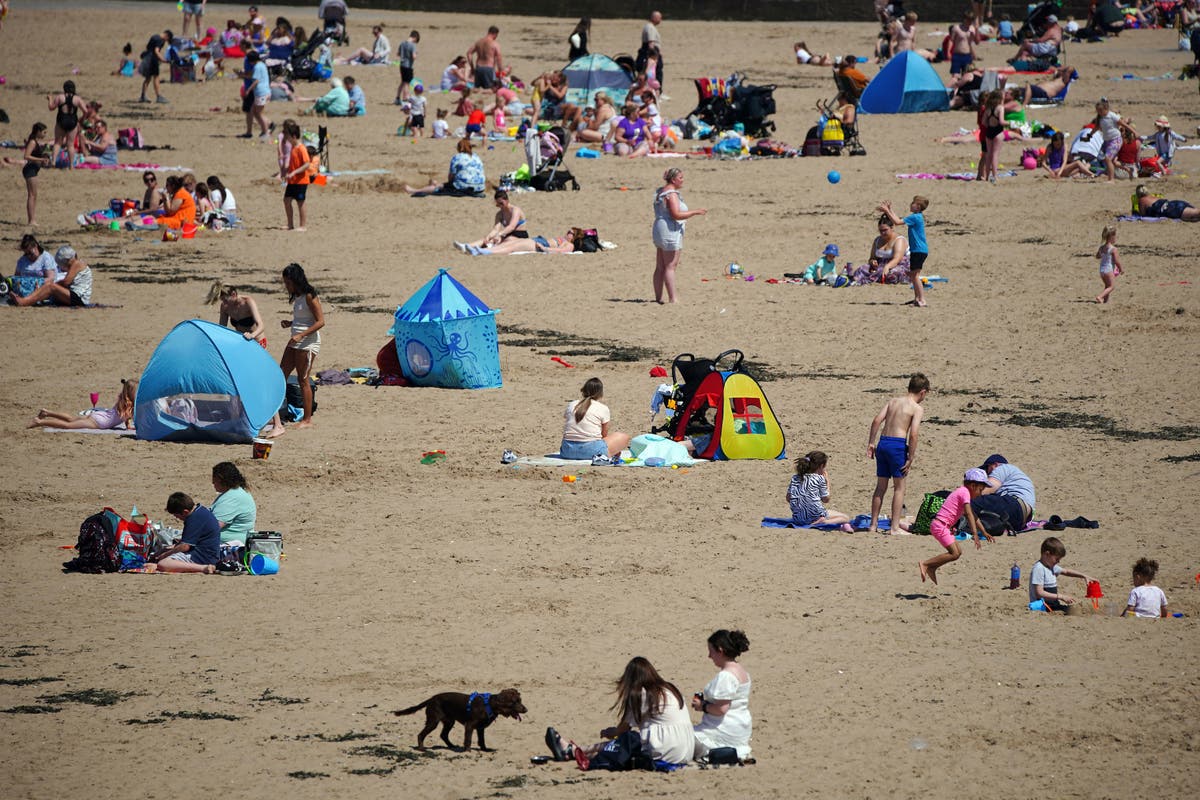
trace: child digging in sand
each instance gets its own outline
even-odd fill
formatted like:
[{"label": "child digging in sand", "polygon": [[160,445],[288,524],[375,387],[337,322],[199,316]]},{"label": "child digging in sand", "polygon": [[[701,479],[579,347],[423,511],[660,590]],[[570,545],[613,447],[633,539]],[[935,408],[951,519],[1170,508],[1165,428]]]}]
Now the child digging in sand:
[{"label": "child digging in sand", "polygon": [[890,399],[871,422],[867,450],[868,458],[876,460],[877,483],[872,499],[869,532],[877,532],[878,519],[889,480],[893,481],[892,513],[891,518],[894,523],[901,518],[905,488],[905,479],[915,458],[919,426],[923,415],[921,404],[929,392],[930,383],[924,374],[916,373],[910,377],[907,395]]},{"label": "child digging in sand", "polygon": [[981,535],[991,543],[994,539],[979,522],[971,507],[971,500],[978,498],[989,484],[986,472],[978,467],[966,471],[962,485],[948,496],[930,525],[930,533],[947,552],[918,563],[922,583],[927,579],[937,584],[936,572],[940,567],[959,559],[961,552],[954,535],[955,526],[965,514],[976,548],[981,549]]},{"label": "child digging in sand", "polygon": [[1041,544],[1040,557],[1031,570],[1029,584],[1029,602],[1034,603],[1041,599],[1050,610],[1065,612],[1068,606],[1075,602],[1074,598],[1058,590],[1057,576],[1078,577],[1087,583],[1093,580],[1083,573],[1063,568],[1058,564],[1066,555],[1065,545],[1056,537],[1049,537]]},{"label": "child digging in sand", "polygon": [[842,531],[849,533],[853,531],[849,523],[850,519],[847,514],[824,507],[830,498],[827,479],[827,455],[820,451],[813,451],[795,461],[796,474],[791,478],[787,493],[787,498],[791,508],[793,521],[798,525],[840,524]]}]

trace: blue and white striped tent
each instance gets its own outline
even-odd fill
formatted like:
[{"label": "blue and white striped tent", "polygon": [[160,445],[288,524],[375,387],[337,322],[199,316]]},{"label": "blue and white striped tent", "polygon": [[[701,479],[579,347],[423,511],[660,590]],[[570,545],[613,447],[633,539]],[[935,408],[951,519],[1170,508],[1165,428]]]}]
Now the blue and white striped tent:
[{"label": "blue and white striped tent", "polygon": [[474,389],[502,387],[495,316],[500,310],[490,308],[442,268],[437,274],[396,311],[394,324],[389,332],[395,339],[397,353],[404,377],[414,385]]},{"label": "blue and white striped tent", "polygon": [[562,70],[568,82],[567,102],[583,107],[593,106],[595,94],[603,90],[612,100],[619,113],[626,99],[632,80],[629,74],[613,59],[603,54],[589,54],[573,61]]}]

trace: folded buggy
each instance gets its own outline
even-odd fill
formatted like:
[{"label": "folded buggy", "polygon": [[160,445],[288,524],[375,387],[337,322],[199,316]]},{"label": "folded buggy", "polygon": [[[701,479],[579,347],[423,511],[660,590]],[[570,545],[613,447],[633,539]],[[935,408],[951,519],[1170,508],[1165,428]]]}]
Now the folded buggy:
[{"label": "folded buggy", "polygon": [[336,40],[336,32],[325,30],[314,32],[306,44],[301,48],[293,52],[290,61],[291,75],[297,80],[319,81],[328,80],[332,75],[332,67],[329,61],[331,43]]},{"label": "folded buggy", "polygon": [[753,138],[769,137],[775,129],[775,124],[767,119],[777,110],[773,95],[775,85],[754,86],[744,82],[744,77],[738,72],[726,79],[716,78],[695,78],[698,95],[698,106],[689,114],[710,125],[718,132],[733,129],[734,125],[740,123],[744,126],[744,135]]}]

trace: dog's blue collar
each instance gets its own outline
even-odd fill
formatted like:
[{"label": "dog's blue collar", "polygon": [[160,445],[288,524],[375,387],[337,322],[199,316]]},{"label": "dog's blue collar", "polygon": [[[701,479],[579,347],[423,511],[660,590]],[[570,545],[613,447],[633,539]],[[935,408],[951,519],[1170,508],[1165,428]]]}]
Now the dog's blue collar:
[{"label": "dog's blue collar", "polygon": [[480,693],[474,692],[470,694],[467,705],[467,712],[469,713],[473,704],[477,698],[482,700],[487,717],[491,719],[495,717],[490,704],[490,693]]}]

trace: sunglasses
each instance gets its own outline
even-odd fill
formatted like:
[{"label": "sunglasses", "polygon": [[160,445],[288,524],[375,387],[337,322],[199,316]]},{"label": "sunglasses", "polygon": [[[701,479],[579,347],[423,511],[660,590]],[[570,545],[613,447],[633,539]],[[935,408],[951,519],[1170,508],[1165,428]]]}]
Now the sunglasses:
[{"label": "sunglasses", "polygon": [[144,183],[152,183],[156,182],[156,178],[154,177],[149,177],[149,176],[143,178]]}]

